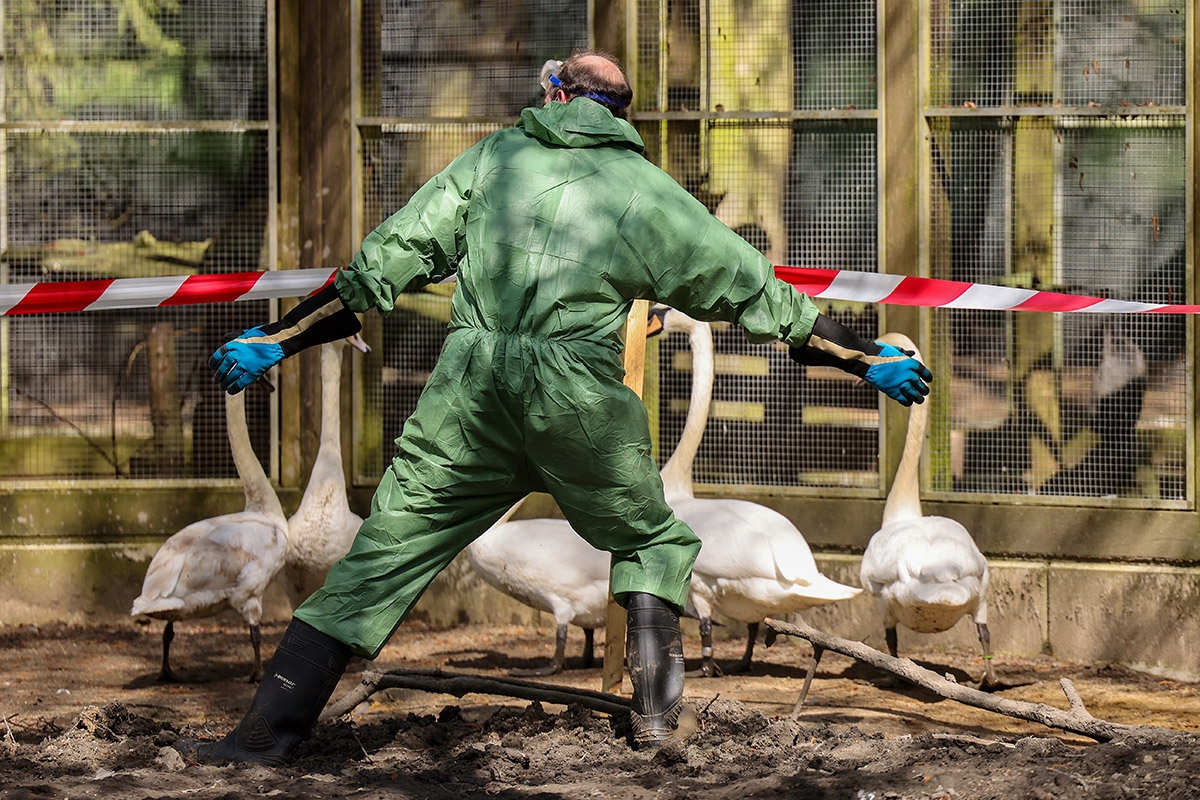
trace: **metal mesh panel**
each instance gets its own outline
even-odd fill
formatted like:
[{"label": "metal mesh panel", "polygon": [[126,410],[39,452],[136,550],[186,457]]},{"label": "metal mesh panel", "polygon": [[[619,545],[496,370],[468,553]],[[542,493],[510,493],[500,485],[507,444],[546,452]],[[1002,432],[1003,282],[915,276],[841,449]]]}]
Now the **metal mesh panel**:
[{"label": "metal mesh panel", "polygon": [[[405,421],[415,408],[416,402],[435,363],[446,335],[449,316],[449,294],[432,287],[398,296],[393,312],[383,319],[382,365],[378,376],[371,376],[363,385],[366,405],[379,409],[383,441],[393,441],[399,436]],[[465,149],[496,129],[488,126],[433,125],[429,126],[402,126],[406,132],[389,132],[364,138],[363,155],[368,184],[365,188],[364,207],[364,225],[373,228],[406,203],[416,189]],[[389,446],[379,450],[379,462],[359,465],[365,475],[378,477],[394,454]]]},{"label": "metal mesh panel", "polygon": [[[722,120],[702,123],[686,122],[643,126],[657,153],[665,151],[669,171],[719,218],[778,263],[866,270],[877,270],[877,203],[874,122],[754,122]],[[741,483],[786,486],[878,486],[878,395],[835,369],[803,369],[790,360],[783,345],[751,345],[737,326],[719,325],[713,330],[717,362],[712,408],[694,468],[699,483]],[[689,404],[691,372],[687,338],[678,335],[660,344],[660,457],[664,462],[678,441]],[[875,336],[877,321],[875,307],[840,307],[823,310],[867,336]]]},{"label": "metal mesh panel", "polygon": [[538,85],[539,71],[545,59],[566,57],[573,48],[587,46],[587,3],[582,0],[514,0],[400,2],[385,0],[377,2],[380,28],[378,63],[364,63],[364,84],[377,87],[381,95],[380,114],[397,117],[454,117],[516,115],[523,107],[540,103],[543,93]]},{"label": "metal mesh panel", "polygon": [[[951,116],[931,119],[934,204],[931,217],[935,275],[970,281],[1004,283],[1155,302],[1186,302],[1186,162],[1183,115],[1130,116],[1184,104],[1185,0],[1062,0],[1048,4],[954,2],[932,16],[932,84],[935,103],[981,110],[1026,105],[1048,106],[1045,116]],[[1183,318],[937,311],[934,337],[953,351],[949,423],[940,429],[951,447],[951,475],[934,477],[937,487],[973,492],[1134,498],[1153,501],[1184,499],[1189,380],[1183,364],[1187,336]]]},{"label": "metal mesh panel", "polygon": [[[941,340],[954,343],[950,433],[953,456],[953,487],[959,491],[1081,496],[1117,496],[1155,500],[1184,498],[1188,380],[1181,360],[1186,350],[1185,319],[1171,316],[1060,315],[949,311],[934,315]],[[1030,285],[1147,302],[1186,301],[1184,131],[1172,118],[1145,118],[1133,124],[1091,118],[1063,117],[1029,120],[956,123],[946,136],[938,137],[939,186],[948,203],[934,206],[935,247],[950,252],[950,276],[961,280]]]},{"label": "metal mesh panel", "polygon": [[793,59],[796,68],[795,91],[795,105],[797,109],[855,108],[864,109],[875,108],[877,104],[876,55],[876,3],[872,0],[824,0],[820,2],[793,3],[792,21]]},{"label": "metal mesh panel", "polygon": [[[128,2],[7,3],[4,10],[3,130],[2,279],[11,284],[253,270],[268,267],[268,138],[266,130],[266,3],[235,0],[153,5]],[[210,379],[205,361],[225,333],[265,320],[270,312],[265,301],[239,304],[5,318],[1,322],[0,477],[8,479],[57,478],[227,478],[235,476],[225,430],[223,395]],[[264,463],[270,463],[269,402],[265,391],[246,395],[251,442]]]},{"label": "metal mesh panel", "polygon": [[1181,105],[1184,101],[1185,0],[1059,0],[1053,3],[977,2],[958,0],[945,6],[936,6],[932,21],[932,41],[935,103],[972,103],[980,107],[1023,104]]},{"label": "metal mesh panel", "polygon": [[[364,4],[365,23],[362,69],[365,111],[404,120],[363,129],[364,230],[373,228],[405,204],[414,192],[462,151],[503,124],[438,124],[424,120],[455,118],[487,118],[513,121],[524,107],[541,104],[544,92],[537,83],[544,60],[565,58],[574,49],[588,46],[587,3],[583,0],[527,0],[523,2],[404,2],[380,0]],[[384,441],[397,438],[435,362],[446,333],[449,298],[435,287],[400,297],[395,311],[382,321],[383,361],[379,375],[368,375],[363,385],[365,407],[378,410]],[[393,454],[387,447],[359,466],[365,477],[378,476]]]},{"label": "metal mesh panel", "polygon": [[8,119],[136,120],[266,120],[266,3],[262,0],[199,0],[160,4],[152,12],[139,0],[105,3],[88,0],[65,0],[56,3],[10,2],[4,12],[5,59],[20,67],[6,71],[4,111]]},{"label": "metal mesh panel", "polygon": [[[638,123],[650,157],[774,262],[873,270],[877,268],[875,121],[820,123],[791,121],[794,108],[875,107],[875,10],[873,2],[756,5],[752,18],[738,4],[703,2],[637,4],[637,50],[630,58],[637,109],[751,111],[778,121],[692,120]],[[383,127],[383,136],[367,133],[364,227],[371,227],[404,202],[423,181],[486,131],[452,126],[429,127],[413,118],[514,114],[522,105],[541,103],[535,74],[542,61],[585,42],[585,4],[479,6],[476,18],[466,19],[456,4],[395,4],[379,3],[380,51],[376,67],[370,45],[364,47],[364,82],[369,100],[378,85],[380,114],[407,120]],[[712,420],[696,467],[699,480],[824,485],[877,485],[877,410],[875,394],[818,369],[807,375],[787,358],[785,348],[748,346],[742,333],[727,326],[717,332],[720,362]],[[427,294],[384,321],[386,363],[381,376],[384,438],[396,437],[440,348],[444,330]],[[663,450],[686,409],[688,371],[670,358],[663,362]],[[509,58],[480,59],[479,50],[502,32],[520,44]],[[838,316],[870,336],[876,323],[874,309],[838,309]],[[558,20],[532,38],[523,22],[532,9]]]},{"label": "metal mesh panel", "polygon": [[783,111],[793,109],[870,108],[876,107],[876,14],[873,0],[830,0],[801,3],[779,0],[747,4],[724,0],[688,0],[684,2],[638,2],[638,83],[634,90],[637,108],[662,110]]},{"label": "metal mesh panel", "polygon": [[[7,241],[4,270],[9,283],[137,277],[261,269],[266,225],[265,134],[7,134]],[[6,319],[7,443],[20,451],[0,467],[4,477],[224,477],[234,475],[225,436],[222,395],[209,377],[205,361],[224,333],[263,321],[269,312],[264,302]],[[251,399],[250,416],[257,453],[268,456],[265,397]],[[169,396],[151,396],[150,359],[160,368],[175,371],[175,386],[154,384]],[[152,406],[169,414],[152,420]]]},{"label": "metal mesh panel", "polygon": [[1185,101],[1185,0],[1076,0],[1060,4],[1056,22],[1056,71],[1060,80],[1059,94],[1066,105],[1085,105],[1093,102],[1105,105],[1182,105]]},{"label": "metal mesh panel", "polygon": [[[878,393],[833,369],[803,368],[791,361],[784,345],[750,345],[738,327],[714,324],[715,374],[709,417],[694,466],[694,480],[699,484],[751,484],[781,486],[846,487],[874,487],[878,485]],[[692,358],[686,336],[674,335],[659,344],[659,464],[665,463],[679,441],[692,396]],[[865,320],[848,318],[851,324]]]}]

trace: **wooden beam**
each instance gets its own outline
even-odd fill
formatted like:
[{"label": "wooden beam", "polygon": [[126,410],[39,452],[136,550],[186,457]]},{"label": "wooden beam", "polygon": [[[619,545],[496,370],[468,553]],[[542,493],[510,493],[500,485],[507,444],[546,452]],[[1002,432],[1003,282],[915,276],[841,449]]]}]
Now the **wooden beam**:
[{"label": "wooden beam", "polygon": [[[916,4],[903,0],[886,0],[881,4],[880,71],[882,78],[879,121],[881,186],[880,211],[881,238],[880,267],[884,274],[914,274],[920,262],[921,209],[919,169],[923,136],[920,108],[921,67],[920,48],[921,37],[920,14]],[[881,398],[885,437],[880,467],[884,477],[896,474],[903,447],[907,425],[907,411],[897,404]],[[893,330],[906,333],[920,345],[925,338],[920,331],[920,315],[916,308],[884,305],[879,311],[881,331]]]},{"label": "wooden beam", "polygon": [[[303,269],[345,265],[354,253],[352,237],[353,167],[351,16],[349,4],[302,0],[295,8],[289,7],[286,17],[281,14],[281,29],[286,20],[298,41],[288,44],[284,35],[280,37],[281,64],[285,53],[297,63],[288,66],[295,82],[294,112],[285,119],[295,130],[281,130],[281,141],[295,140],[294,166],[299,171],[295,186],[284,184],[298,196],[297,265]],[[319,447],[320,413],[320,348],[312,348],[296,357],[295,385],[285,381],[285,388],[296,397],[297,409],[288,408],[282,420],[283,429],[280,437],[291,457],[299,460],[286,471],[298,487],[305,483]],[[290,217],[281,215],[285,231]]]},{"label": "wooden beam", "polygon": [[[301,37],[304,27],[298,3],[278,3],[276,19],[276,51],[278,172],[277,225],[278,270],[295,269],[300,266],[302,238],[299,222],[300,208],[302,115],[300,106],[304,91],[300,81]],[[285,487],[298,487],[302,480],[302,464],[298,433],[301,428],[299,399],[300,363],[298,359],[286,359],[279,367],[278,385],[279,429],[279,483]],[[280,315],[289,311],[296,301],[288,299],[279,302]]]}]

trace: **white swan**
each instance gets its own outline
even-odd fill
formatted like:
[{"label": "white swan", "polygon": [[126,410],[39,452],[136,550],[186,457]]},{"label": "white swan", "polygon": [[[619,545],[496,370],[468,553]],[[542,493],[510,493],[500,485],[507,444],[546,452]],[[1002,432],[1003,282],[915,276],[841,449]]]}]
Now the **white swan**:
[{"label": "white swan", "polygon": [[262,675],[260,624],[263,593],[283,564],[287,546],[287,522],[279,500],[251,446],[245,415],[245,392],[225,397],[228,436],[237,472],[243,483],[246,509],[192,523],[171,536],[156,553],[147,570],[141,593],[133,602],[130,615],[144,615],[168,621],[163,633],[161,680],[179,680],[170,666],[169,655],[175,621],[211,616],[229,607],[240,613],[249,627],[255,662],[249,680],[258,681]]},{"label": "white swan", "polygon": [[743,657],[731,671],[746,671],[750,666],[759,624],[765,617],[782,615],[857,596],[861,589],[840,584],[821,574],[802,534],[788,518],[771,508],[744,500],[721,498],[695,498],[692,485],[693,463],[706,426],[714,379],[714,353],[710,326],[669,308],[663,312],[663,332],[687,331],[692,351],[692,382],[691,397],[680,442],[661,471],[666,498],[678,517],[687,523],[702,541],[702,547],[693,569],[689,601],[700,620],[703,661],[699,673],[706,676],[722,674],[712,655],[711,625],[714,612],[748,624],[748,640]]},{"label": "white swan", "polygon": [[321,586],[330,567],[347,553],[363,521],[349,506],[341,450],[341,376],[344,347],[348,342],[363,353],[370,351],[358,334],[348,339],[322,345],[320,354],[321,388],[321,432],[320,444],[305,491],[296,511],[288,520],[288,548],[280,577],[294,609]]},{"label": "white swan", "polygon": [[[872,536],[863,555],[860,570],[861,586],[878,599],[882,608],[888,649],[894,658],[897,654],[897,623],[919,633],[935,633],[949,630],[964,614],[973,617],[983,649],[985,672],[982,686],[995,686],[987,621],[987,595],[989,576],[987,561],[964,526],[950,518],[922,515],[919,494],[919,465],[929,410],[929,402],[911,405],[903,454],[887,498],[880,530]],[[920,361],[921,355],[910,339],[902,334],[887,333],[878,340],[912,351]]]},{"label": "white swan", "polygon": [[556,622],[555,654],[549,666],[527,670],[513,670],[513,675],[540,676],[558,674],[563,670],[568,625],[583,627],[585,634],[583,664],[586,669],[594,664],[594,630],[605,626],[608,603],[611,558],[608,553],[594,548],[578,535],[567,521],[553,518],[509,519],[522,503],[518,503],[487,531],[466,548],[467,559],[474,569],[488,584],[530,607],[553,614]]}]

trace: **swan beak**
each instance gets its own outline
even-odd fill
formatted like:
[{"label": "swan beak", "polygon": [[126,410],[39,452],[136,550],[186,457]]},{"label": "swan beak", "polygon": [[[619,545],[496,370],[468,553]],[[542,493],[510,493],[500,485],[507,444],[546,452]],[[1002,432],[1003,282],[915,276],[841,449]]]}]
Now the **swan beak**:
[{"label": "swan beak", "polygon": [[357,333],[352,336],[347,338],[347,342],[359,351],[365,354],[371,352],[371,348],[360,335]]},{"label": "swan beak", "polygon": [[665,326],[665,317],[671,307],[663,305],[654,305],[649,310],[646,335],[648,339],[663,333]]}]

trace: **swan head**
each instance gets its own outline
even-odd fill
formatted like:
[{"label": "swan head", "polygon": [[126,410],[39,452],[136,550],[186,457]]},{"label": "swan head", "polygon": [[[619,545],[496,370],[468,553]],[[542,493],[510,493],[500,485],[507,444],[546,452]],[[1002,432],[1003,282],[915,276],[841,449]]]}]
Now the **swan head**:
[{"label": "swan head", "polygon": [[647,331],[647,339],[658,335],[676,332],[682,332],[690,334],[697,326],[697,321],[678,310],[663,304],[655,304],[650,307]]},{"label": "swan head", "polygon": [[898,348],[912,352],[915,359],[923,364],[926,363],[915,343],[906,335],[902,333],[894,331],[888,331],[876,338],[877,342],[891,345]]},{"label": "swan head", "polygon": [[371,348],[358,332],[353,335],[345,338],[343,341],[353,347],[360,352],[365,354],[371,352]]}]

